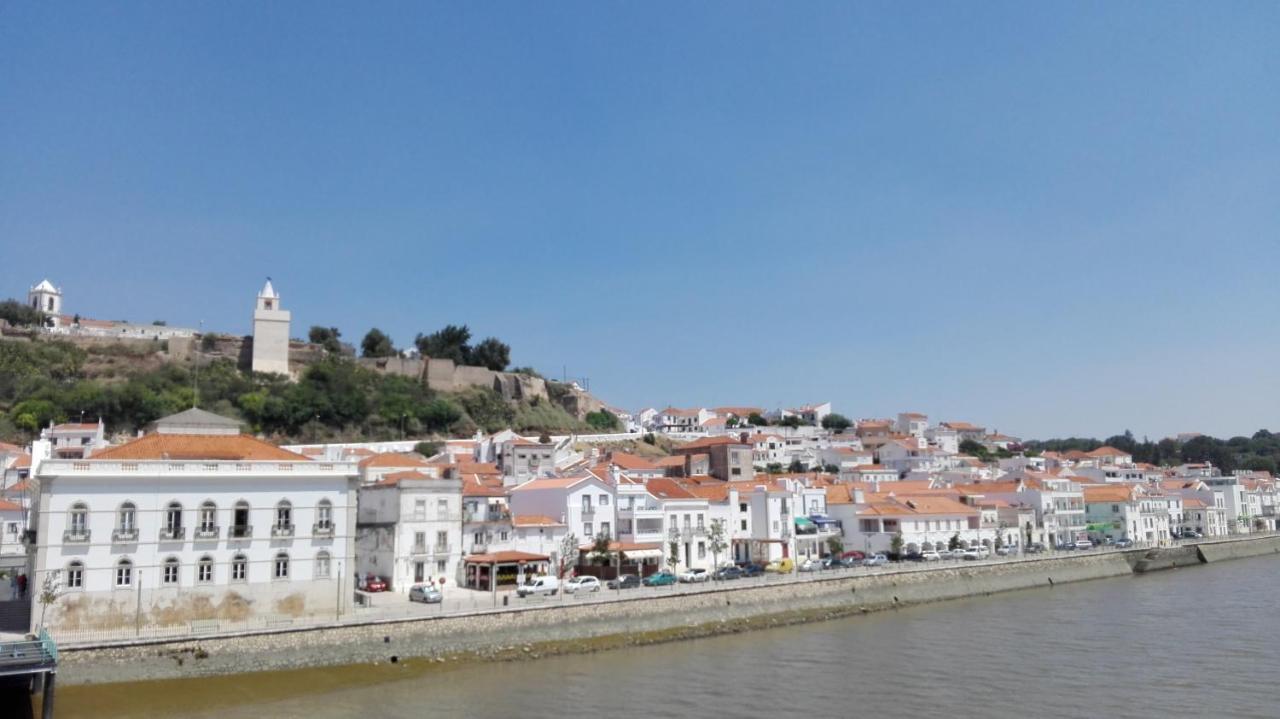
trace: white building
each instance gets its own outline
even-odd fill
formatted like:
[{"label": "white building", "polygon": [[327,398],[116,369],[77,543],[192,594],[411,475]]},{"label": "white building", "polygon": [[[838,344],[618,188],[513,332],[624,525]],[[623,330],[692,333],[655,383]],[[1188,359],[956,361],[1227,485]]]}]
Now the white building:
[{"label": "white building", "polygon": [[62,310],[62,303],[63,297],[61,289],[56,287],[47,279],[43,279],[40,283],[30,288],[28,294],[28,303],[30,307],[50,316],[50,320],[56,324],[59,320]]},{"label": "white building", "polygon": [[615,537],[616,522],[613,487],[592,473],[588,472],[580,475],[568,477],[547,477],[530,480],[510,490],[510,508],[513,515],[534,515],[545,516],[565,523],[568,531],[584,543],[592,541],[598,536]]},{"label": "white building", "polygon": [[280,298],[269,277],[258,296],[253,318],[252,371],[289,375],[289,346],[291,313],[281,307]]},{"label": "white building", "polygon": [[104,422],[100,419],[95,423],[78,422],[74,423],[53,424],[41,431],[41,438],[50,442],[52,456],[58,458],[82,458],[90,455],[95,451],[107,446]]},{"label": "white building", "polygon": [[416,471],[400,471],[386,475],[376,483],[359,488],[356,547],[358,572],[362,576],[370,574],[388,579],[392,590],[407,594],[411,585],[432,581],[457,582],[461,578],[462,538],[462,481],[454,479],[437,479]]},{"label": "white building", "polygon": [[237,422],[194,408],[158,421],[150,434],[79,460],[42,460],[31,481],[39,487],[33,509],[36,534],[33,585],[38,587],[49,572],[57,572],[67,592],[48,609],[47,624],[54,630],[106,630],[158,625],[185,626],[201,621],[265,621],[340,614],[347,610],[351,593],[343,590],[344,574],[353,573],[357,468],[351,463],[317,462],[241,433]]}]

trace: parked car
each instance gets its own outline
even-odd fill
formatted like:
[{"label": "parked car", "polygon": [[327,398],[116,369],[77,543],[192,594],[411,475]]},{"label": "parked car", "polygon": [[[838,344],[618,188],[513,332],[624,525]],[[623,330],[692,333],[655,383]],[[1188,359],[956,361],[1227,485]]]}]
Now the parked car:
[{"label": "parked car", "polygon": [[384,579],[368,573],[361,581],[358,588],[366,592],[374,593],[375,592],[386,592],[389,588],[388,582]]},{"label": "parked car", "polygon": [[1127,538],[1123,538],[1115,541],[1113,544],[1114,547],[1123,549],[1124,548],[1131,548],[1134,544],[1132,540]]},{"label": "parked car", "polygon": [[668,571],[660,571],[645,578],[642,583],[646,586],[661,586],[672,585],[676,583],[677,579],[676,575]]},{"label": "parked car", "polygon": [[528,580],[524,585],[520,585],[517,589],[517,594],[520,598],[538,594],[555,595],[559,589],[559,582],[558,578],[550,576],[540,576]]},{"label": "parked car", "polygon": [[923,554],[924,553],[916,551],[918,552],[910,552],[902,555],[901,558],[902,561],[908,561],[917,562],[924,561]]},{"label": "parked car", "polygon": [[1028,554],[1035,554],[1042,553],[1047,550],[1043,543],[1035,542],[1034,543],[1028,544],[1025,551]]},{"label": "parked car", "polygon": [[868,567],[875,567],[886,566],[888,563],[888,559],[885,554],[878,553],[874,555],[867,557],[862,561],[862,565]]},{"label": "parked car", "polygon": [[1016,553],[1016,547],[1008,545],[1003,545],[996,548],[994,553],[998,556],[1009,556]]},{"label": "parked car", "polygon": [[625,589],[639,587],[641,583],[640,579],[637,575],[625,574],[617,578],[608,581],[606,586],[610,589]]},{"label": "parked car", "polygon": [[962,552],[962,559],[972,561],[982,559],[982,555],[978,548],[968,548]]},{"label": "parked car", "polygon": [[848,559],[834,556],[828,556],[822,560],[822,568],[829,570],[849,568],[856,565],[856,561],[852,559]]},{"label": "parked car", "polygon": [[936,549],[920,553],[921,561],[928,562],[940,561],[941,557],[940,553]]},{"label": "parked car", "polygon": [[441,603],[443,598],[442,593],[436,588],[432,586],[419,584],[415,585],[410,588],[409,597],[409,602],[436,603]]},{"label": "parked car", "polygon": [[1191,529],[1183,529],[1181,533],[1181,538],[1186,539],[1203,538],[1203,534],[1201,532]]},{"label": "parked car", "polygon": [[714,572],[712,578],[716,580],[730,580],[737,579],[744,576],[743,570],[735,565],[730,565],[722,567]]},{"label": "parked car", "polygon": [[565,582],[563,588],[566,594],[573,594],[580,591],[585,592],[598,592],[602,586],[598,578],[593,576],[576,576]]},{"label": "parked car", "polygon": [[698,568],[691,568],[681,572],[678,576],[678,581],[684,583],[700,583],[710,580],[710,574],[706,569]]},{"label": "parked car", "polygon": [[765,572],[764,567],[758,564],[748,563],[740,566],[743,577],[754,577],[762,575]]},{"label": "parked car", "polygon": [[811,572],[816,571],[821,568],[820,563],[808,558],[806,558],[799,563],[798,571],[803,572]]},{"label": "parked car", "polygon": [[844,551],[840,556],[843,559],[850,559],[860,561],[867,556],[864,552],[856,550]]},{"label": "parked car", "polygon": [[1074,543],[1074,549],[1079,550],[1087,550],[1093,548],[1093,542],[1089,540],[1079,540]]},{"label": "parked car", "polygon": [[764,568],[764,572],[790,574],[795,568],[794,562],[788,558],[771,561]]}]

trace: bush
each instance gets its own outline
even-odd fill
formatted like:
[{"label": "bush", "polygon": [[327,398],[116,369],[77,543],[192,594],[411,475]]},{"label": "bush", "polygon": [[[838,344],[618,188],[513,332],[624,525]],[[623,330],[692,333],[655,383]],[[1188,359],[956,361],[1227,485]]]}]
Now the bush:
[{"label": "bush", "polygon": [[441,441],[422,441],[415,444],[414,451],[425,457],[431,457],[440,452],[444,445]]},{"label": "bush", "polygon": [[585,415],[585,420],[591,427],[599,432],[607,432],[617,430],[622,425],[617,416],[606,410],[601,410],[596,412],[592,412]]}]

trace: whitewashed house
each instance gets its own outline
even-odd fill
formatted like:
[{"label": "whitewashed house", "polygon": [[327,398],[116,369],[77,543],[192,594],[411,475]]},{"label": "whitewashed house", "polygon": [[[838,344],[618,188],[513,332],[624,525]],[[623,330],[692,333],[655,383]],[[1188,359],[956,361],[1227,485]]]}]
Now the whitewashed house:
[{"label": "whitewashed house", "polygon": [[364,485],[359,489],[356,533],[357,570],[362,577],[371,574],[388,580],[391,590],[406,594],[412,585],[442,579],[452,582],[459,580],[462,554],[462,481],[455,479],[439,479],[411,469],[385,475],[377,483]]}]

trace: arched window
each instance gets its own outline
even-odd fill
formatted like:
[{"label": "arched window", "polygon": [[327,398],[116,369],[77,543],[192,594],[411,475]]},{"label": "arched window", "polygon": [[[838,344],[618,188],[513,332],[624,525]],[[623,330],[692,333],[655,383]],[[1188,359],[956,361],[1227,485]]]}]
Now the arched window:
[{"label": "arched window", "polygon": [[327,499],[323,499],[318,503],[316,513],[316,526],[315,528],[317,533],[325,533],[332,532],[333,525],[332,512],[332,503]]},{"label": "arched window", "polygon": [[179,583],[179,560],[175,557],[169,557],[163,562],[162,580],[163,584],[170,585]]},{"label": "arched window", "polygon": [[233,523],[231,536],[238,538],[243,538],[250,537],[252,533],[252,529],[249,523],[250,519],[250,505],[245,500],[240,500],[235,505],[233,515]]},{"label": "arched window", "polygon": [[199,512],[197,532],[203,537],[217,536],[217,508],[215,503],[211,501],[206,501],[201,504]]},{"label": "arched window", "polygon": [[117,562],[115,570],[115,587],[128,587],[132,585],[132,572],[133,566],[131,561],[127,558],[122,558]]},{"label": "arched window", "polygon": [[133,532],[136,528],[136,506],[131,502],[125,502],[120,507],[118,511],[118,523],[117,527],[122,534],[128,534]]},{"label": "arched window", "polygon": [[88,541],[89,535],[88,522],[89,510],[86,504],[82,502],[76,502],[70,508],[68,520],[68,529],[64,538],[67,541]]},{"label": "arched window", "polygon": [[292,526],[292,512],[291,503],[287,500],[281,500],[276,506],[276,514],[275,527],[282,529],[286,529]]},{"label": "arched window", "polygon": [[315,569],[315,578],[320,579],[326,579],[330,577],[331,569],[331,556],[329,552],[322,550],[316,554]]},{"label": "arched window", "polygon": [[274,578],[278,580],[289,579],[289,568],[290,560],[287,552],[281,551],[276,556],[274,562]]},{"label": "arched window", "polygon": [[231,577],[232,581],[236,581],[240,582],[247,581],[247,557],[243,554],[237,554],[233,557],[232,564],[232,573]]},{"label": "arched window", "polygon": [[197,581],[200,583],[211,583],[214,579],[214,561],[210,556],[206,555],[201,557],[198,563]]},{"label": "arched window", "polygon": [[72,590],[78,590],[83,588],[83,572],[84,566],[82,562],[78,560],[74,560],[68,564],[66,572],[67,577],[66,582],[67,589]]},{"label": "arched window", "polygon": [[179,539],[183,537],[182,506],[179,502],[173,501],[168,504],[165,510],[164,517],[164,523],[162,531],[162,538],[167,539]]}]

